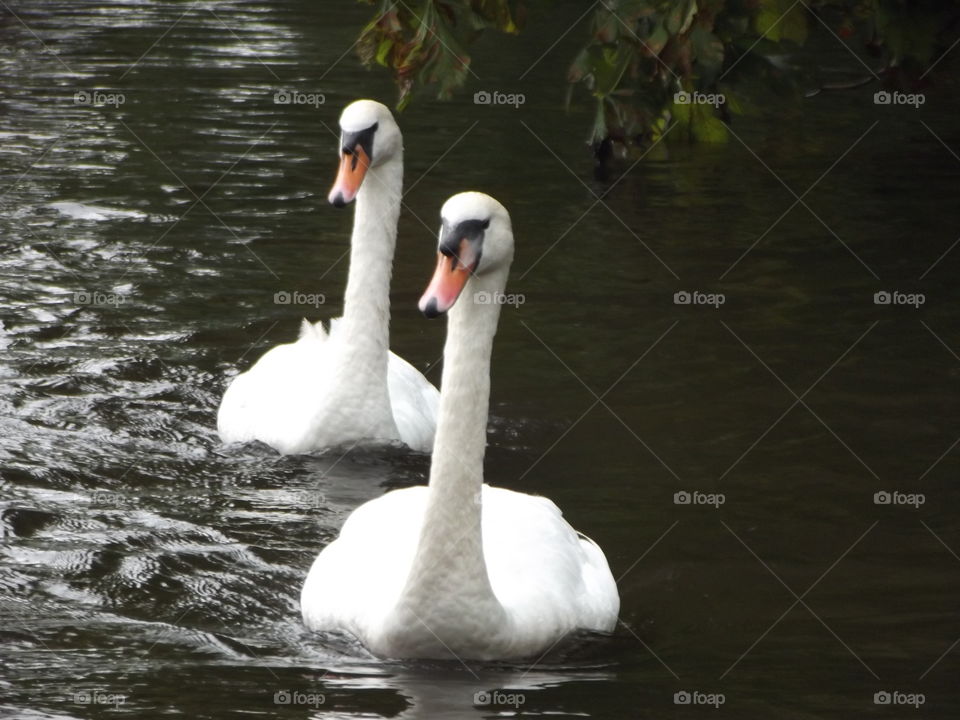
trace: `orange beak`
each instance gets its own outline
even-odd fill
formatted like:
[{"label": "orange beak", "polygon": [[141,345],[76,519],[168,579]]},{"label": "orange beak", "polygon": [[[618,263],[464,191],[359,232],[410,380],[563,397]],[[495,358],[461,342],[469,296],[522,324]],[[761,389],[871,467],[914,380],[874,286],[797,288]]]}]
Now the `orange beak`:
[{"label": "orange beak", "polygon": [[354,200],[364,179],[370,164],[370,159],[362,146],[358,145],[351,152],[346,150],[342,154],[338,174],[328,196],[329,202],[336,207],[343,207]]},{"label": "orange beak", "polygon": [[[469,250],[468,243],[464,239],[461,243],[461,257],[447,256],[442,253],[438,253],[438,260],[434,275],[419,302],[418,307],[429,319],[448,311],[453,306],[470,277],[474,268],[463,263]],[[477,263],[469,260],[472,266]]]}]

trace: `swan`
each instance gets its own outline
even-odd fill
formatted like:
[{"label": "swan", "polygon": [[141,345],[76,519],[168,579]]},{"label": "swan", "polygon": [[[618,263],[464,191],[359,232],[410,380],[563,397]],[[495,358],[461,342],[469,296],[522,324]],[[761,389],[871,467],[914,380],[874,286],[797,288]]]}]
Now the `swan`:
[{"label": "swan", "polygon": [[390,111],[378,101],[359,100],[346,107],[341,116],[341,160],[337,179],[329,194],[329,202],[339,208],[356,199],[348,278],[342,318],[332,320],[328,333],[321,323],[302,322],[298,341],[275,346],[263,355],[250,369],[234,378],[223,397],[217,419],[218,433],[225,443],[259,440],[288,455],[363,440],[389,442],[398,440],[417,451],[428,452],[432,449],[440,393],[418,370],[389,350],[389,290],[402,190],[403,156],[402,135]]},{"label": "swan", "polygon": [[592,541],[575,532],[551,500],[483,484],[483,468],[488,412],[491,351],[500,311],[496,298],[502,296],[514,251],[510,217],[503,205],[485,194],[470,192],[453,196],[443,205],[437,269],[418,306],[430,318],[449,311],[437,432],[428,485],[395,490],[358,507],[347,519],[338,537],[320,552],[307,575],[300,598],[304,624],[313,631],[347,631],[378,657],[393,658],[507,660],[535,657],[575,630],[612,631],[618,618],[619,595],[603,551]]}]

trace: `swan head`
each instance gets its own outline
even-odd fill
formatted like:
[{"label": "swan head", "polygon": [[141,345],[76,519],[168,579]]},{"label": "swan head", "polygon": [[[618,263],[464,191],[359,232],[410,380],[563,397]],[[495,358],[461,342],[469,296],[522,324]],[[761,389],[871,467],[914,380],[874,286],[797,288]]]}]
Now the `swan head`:
[{"label": "swan head", "polygon": [[446,312],[454,305],[471,278],[480,279],[494,271],[508,268],[513,259],[514,244],[510,217],[503,205],[488,195],[477,192],[465,192],[453,196],[447,200],[441,211],[442,224],[439,236],[437,266],[429,285],[419,302],[419,308],[429,319]]},{"label": "swan head", "polygon": [[347,106],[343,111],[339,120],[341,135],[338,152],[341,160],[337,177],[328,197],[329,202],[336,207],[343,207],[354,200],[370,168],[376,167],[402,154],[402,136],[390,110],[384,104],[371,100],[358,100]]}]

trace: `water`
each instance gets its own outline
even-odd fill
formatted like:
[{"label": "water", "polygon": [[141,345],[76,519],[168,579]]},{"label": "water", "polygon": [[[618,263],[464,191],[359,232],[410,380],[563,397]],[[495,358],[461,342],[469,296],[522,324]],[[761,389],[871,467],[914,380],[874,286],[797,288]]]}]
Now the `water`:
[{"label": "water", "polygon": [[[2,10],[2,164],[0,468],[0,716],[84,718],[104,715],[218,717],[475,717],[520,709],[527,715],[633,717],[693,714],[673,703],[676,692],[719,693],[739,717],[873,717],[876,691],[923,693],[928,716],[957,716],[959,539],[956,532],[960,349],[955,283],[960,252],[947,252],[960,233],[955,83],[943,71],[922,109],[874,107],[871,87],[804,100],[756,94],[756,114],[736,120],[727,146],[659,149],[621,179],[595,180],[584,144],[590,107],[562,111],[562,73],[582,31],[572,32],[521,81],[515,81],[583,11],[576,2],[563,4],[521,38],[482,42],[469,92],[445,105],[425,95],[400,118],[407,150],[406,188],[393,290],[392,347],[438,382],[443,326],[421,318],[414,305],[431,272],[439,206],[454,191],[480,188],[500,198],[513,213],[518,245],[509,291],[524,295],[524,304],[504,309],[494,355],[488,481],[553,498],[574,525],[601,543],[620,582],[622,623],[612,639],[582,638],[536,662],[513,665],[379,662],[342,638],[311,635],[301,627],[297,595],[309,564],[355,506],[388,490],[425,481],[429,459],[393,448],[281,458],[264,447],[222,448],[214,432],[216,408],[226,382],[272,345],[295,337],[301,315],[315,320],[340,314],[351,213],[330,209],[324,197],[335,170],[334,128],[341,106],[360,95],[392,100],[389,78],[362,69],[347,48],[370,8],[305,2],[167,4],[33,2]],[[471,104],[477,89],[526,93],[520,110]],[[276,106],[272,95],[282,89],[325,94],[323,105]],[[881,290],[925,294],[922,307],[874,305],[873,294]],[[822,49],[839,76],[863,69],[828,37]],[[920,507],[875,505],[874,492],[923,493]],[[674,305],[679,291],[724,294],[721,307]],[[123,93],[123,105],[75,105],[75,92]],[[324,304],[293,307],[272,302],[282,291],[324,295]],[[679,491],[724,495],[722,506],[675,504]],[[507,705],[474,705],[474,694],[488,689]]]}]

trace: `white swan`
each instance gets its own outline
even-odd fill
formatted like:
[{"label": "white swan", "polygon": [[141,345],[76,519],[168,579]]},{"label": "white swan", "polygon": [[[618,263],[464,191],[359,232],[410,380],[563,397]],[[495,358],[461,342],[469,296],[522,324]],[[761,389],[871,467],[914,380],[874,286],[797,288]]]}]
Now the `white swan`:
[{"label": "white swan", "polygon": [[442,377],[439,421],[428,486],[394,490],[357,508],[346,521],[338,538],[323,549],[311,567],[300,596],[304,622],[311,630],[348,630],[377,656],[399,658],[516,659],[538,655],[575,629],[611,631],[616,623],[620,603],[616,585],[601,548],[572,529],[551,500],[482,484],[488,410],[490,357],[501,306],[487,301],[502,295],[514,249],[509,215],[499,202],[482,193],[461,193],[443,205],[437,270],[419,305],[429,318],[450,309]]},{"label": "white swan", "polygon": [[402,188],[403,158],[402,135],[389,110],[380,103],[364,99],[350,104],[341,114],[341,165],[328,200],[339,208],[356,198],[348,281],[345,294],[343,318],[333,320],[328,334],[320,322],[312,325],[304,319],[298,341],[269,349],[249,370],[235,377],[224,395],[218,414],[218,431],[224,443],[260,440],[284,454],[300,453],[350,442],[399,440],[415,450],[428,452],[433,448],[439,392],[419,371],[389,350],[389,290]]}]

